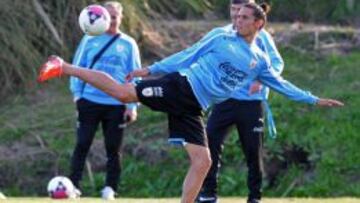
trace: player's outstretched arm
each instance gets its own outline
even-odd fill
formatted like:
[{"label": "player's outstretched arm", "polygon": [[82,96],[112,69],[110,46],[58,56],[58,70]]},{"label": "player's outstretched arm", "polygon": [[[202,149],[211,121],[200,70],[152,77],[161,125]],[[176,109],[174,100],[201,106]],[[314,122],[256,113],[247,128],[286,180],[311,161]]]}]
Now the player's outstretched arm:
[{"label": "player's outstretched arm", "polygon": [[263,68],[260,72],[259,76],[259,80],[265,85],[294,101],[302,102],[316,105],[320,106],[331,107],[340,107],[345,105],[340,101],[332,99],[324,98],[320,98],[314,95],[307,91],[305,91],[299,88],[288,81],[284,79],[279,75],[275,73],[272,69],[268,68]]},{"label": "player's outstretched arm", "polygon": [[316,105],[320,106],[329,107],[338,107],[345,106],[343,105],[345,104],[340,101],[332,99],[320,98],[319,99],[316,104]]}]

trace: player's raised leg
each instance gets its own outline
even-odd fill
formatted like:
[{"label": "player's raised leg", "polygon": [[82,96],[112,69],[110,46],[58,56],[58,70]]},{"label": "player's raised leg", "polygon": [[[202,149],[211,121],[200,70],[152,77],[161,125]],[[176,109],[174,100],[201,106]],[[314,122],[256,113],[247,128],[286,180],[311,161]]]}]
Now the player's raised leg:
[{"label": "player's raised leg", "polygon": [[101,90],[124,103],[134,102],[138,101],[134,85],[129,83],[122,85],[116,82],[112,77],[105,73],[98,71],[94,70],[90,70],[83,68],[79,68],[64,61],[60,57],[56,56],[51,56],[45,64],[41,68],[40,73],[38,79],[39,82],[43,82],[63,75],[75,76]]}]

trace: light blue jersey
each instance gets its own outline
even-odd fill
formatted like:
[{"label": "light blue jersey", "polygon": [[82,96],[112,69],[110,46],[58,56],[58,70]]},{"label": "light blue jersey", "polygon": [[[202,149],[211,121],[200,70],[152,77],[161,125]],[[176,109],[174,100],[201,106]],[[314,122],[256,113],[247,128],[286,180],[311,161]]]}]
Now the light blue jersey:
[{"label": "light blue jersey", "polygon": [[[262,50],[266,53],[270,60],[271,66],[276,73],[281,74],[284,68],[284,62],[279,52],[276,47],[275,43],[271,35],[263,28],[259,33],[256,39],[256,43],[259,47]],[[238,91],[233,93],[232,98],[239,100],[251,101],[256,100],[264,100],[268,98],[269,92],[269,88],[265,86],[262,86],[259,92],[253,94],[249,94],[249,91],[252,84],[246,85]],[[201,40],[205,40],[217,34],[224,33],[237,33],[234,29],[232,24],[221,27],[215,28],[205,35]]]},{"label": "light blue jersey", "polygon": [[313,104],[317,102],[318,98],[310,93],[303,91],[282,78],[276,72],[271,69],[270,62],[266,55],[255,43],[249,44],[235,32],[229,33],[217,33],[207,39],[202,40],[195,44],[191,47],[164,59],[150,66],[149,69],[151,74],[178,72],[182,75],[186,76],[193,90],[196,97],[203,109],[207,109],[212,104],[220,103],[225,100],[232,97],[233,93],[256,80],[257,80],[293,100]]},{"label": "light blue jersey", "polygon": [[[138,47],[134,39],[123,33],[121,33],[118,39],[113,42],[94,65],[93,69],[107,73],[113,77],[117,81],[122,84],[125,83],[125,76],[134,70],[141,68],[140,54],[139,53]],[[89,36],[85,35],[81,41],[75,54],[73,61],[74,65],[82,67],[89,67],[94,57],[107,43],[113,36],[106,33],[99,36]],[[118,105],[122,104],[121,102],[108,95],[102,91],[94,87],[87,83],[83,86],[84,82],[76,77],[71,77],[70,82],[70,88],[75,98],[83,98],[100,104],[111,105]],[[127,108],[135,108],[136,104],[127,104]]]},{"label": "light blue jersey", "polygon": [[[250,84],[246,85],[238,91],[237,91],[232,94],[232,98],[241,101],[258,101],[262,99],[266,114],[266,118],[268,125],[268,131],[270,137],[275,138],[277,133],[275,132],[277,131],[270,107],[267,100],[269,93],[269,88],[262,85],[259,91],[255,93],[251,94],[249,93],[252,83],[248,83]],[[276,47],[276,46],[272,37],[265,29],[262,29],[255,40],[260,49],[264,51],[270,59],[271,67],[274,71],[280,75],[282,72],[284,67],[284,63],[282,58]],[[222,27],[214,29],[202,38],[205,39],[217,34],[222,33],[228,33],[237,32],[234,28],[233,24],[229,24],[229,25]]]}]

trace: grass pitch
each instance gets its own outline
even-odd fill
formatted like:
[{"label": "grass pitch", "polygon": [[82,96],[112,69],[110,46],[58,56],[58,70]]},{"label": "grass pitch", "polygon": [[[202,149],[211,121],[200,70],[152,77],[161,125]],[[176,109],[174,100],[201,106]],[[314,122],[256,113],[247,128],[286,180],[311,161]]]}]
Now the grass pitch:
[{"label": "grass pitch", "polygon": [[[262,202],[265,203],[360,203],[360,198],[264,198]],[[54,202],[58,203],[67,202],[72,203],[70,202],[83,203],[99,203],[104,201],[99,198],[83,198],[75,200],[52,200],[48,198],[13,198],[9,197],[8,199],[4,200],[0,200],[1,203],[54,203]],[[110,202],[129,203],[179,203],[181,199],[177,198],[164,198],[152,199],[148,198],[144,199],[132,198],[119,198],[114,201]],[[243,198],[220,198],[220,203],[245,203],[247,199]]]}]

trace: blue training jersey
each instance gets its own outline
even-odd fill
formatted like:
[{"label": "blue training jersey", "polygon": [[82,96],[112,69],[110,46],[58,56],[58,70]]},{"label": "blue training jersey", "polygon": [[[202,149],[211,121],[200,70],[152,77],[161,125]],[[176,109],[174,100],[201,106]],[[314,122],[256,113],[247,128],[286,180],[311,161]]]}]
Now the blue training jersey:
[{"label": "blue training jersey", "polygon": [[285,80],[271,68],[269,59],[263,51],[254,42],[250,44],[235,32],[229,33],[217,33],[207,39],[201,40],[191,47],[164,59],[150,66],[149,69],[151,74],[178,72],[182,75],[186,76],[198,101],[204,110],[213,104],[220,103],[225,100],[232,97],[233,93],[254,81],[257,80],[293,100],[313,104],[317,102],[318,98],[310,93],[300,89]]},{"label": "blue training jersey", "polygon": [[[111,44],[94,65],[92,69],[104,72],[110,75],[118,82],[122,84],[125,83],[125,79],[126,75],[136,69],[141,68],[140,56],[138,47],[134,39],[124,33],[120,33],[120,36]],[[99,36],[91,36],[85,35],[82,39],[73,58],[73,64],[77,66],[88,68],[91,64],[94,57],[107,43],[114,36],[106,33]],[[74,98],[84,98],[99,104],[112,105],[120,105],[122,103],[100,90],[87,83],[85,86],[83,81],[76,77],[71,77],[70,82],[70,88],[73,94]],[[135,108],[136,104],[127,104],[127,108]]]},{"label": "blue training jersey", "polygon": [[[266,53],[270,60],[271,66],[276,73],[281,74],[284,68],[284,62],[279,52],[276,47],[275,43],[271,35],[263,28],[259,33],[256,39],[256,43],[259,47],[262,50]],[[257,92],[253,94],[249,94],[250,86],[251,88],[252,83],[249,83],[242,88],[237,91],[233,93],[232,98],[239,100],[251,101],[254,100],[267,100],[269,93],[269,88],[262,85],[261,89]],[[223,27],[215,28],[203,37],[202,40],[207,40],[205,39],[210,38],[214,35],[221,33],[231,33],[236,32],[232,24],[230,24]]]},{"label": "blue training jersey", "polygon": [[[276,128],[275,124],[270,107],[266,100],[268,99],[269,92],[269,88],[263,85],[261,87],[259,91],[255,93],[251,94],[249,93],[252,83],[250,83],[232,94],[232,98],[237,100],[250,101],[258,101],[263,100],[263,104],[265,109],[266,115],[267,125],[268,123],[269,136],[273,138],[276,137]],[[275,43],[271,35],[263,28],[259,33],[255,40],[260,49],[266,53],[270,60],[271,68],[280,75],[282,72],[284,67],[284,63],[282,58],[276,47]],[[207,34],[204,38],[205,39],[212,36],[212,35],[224,32],[227,33],[236,32],[232,23],[228,25],[223,27],[213,29],[212,31]]]}]

